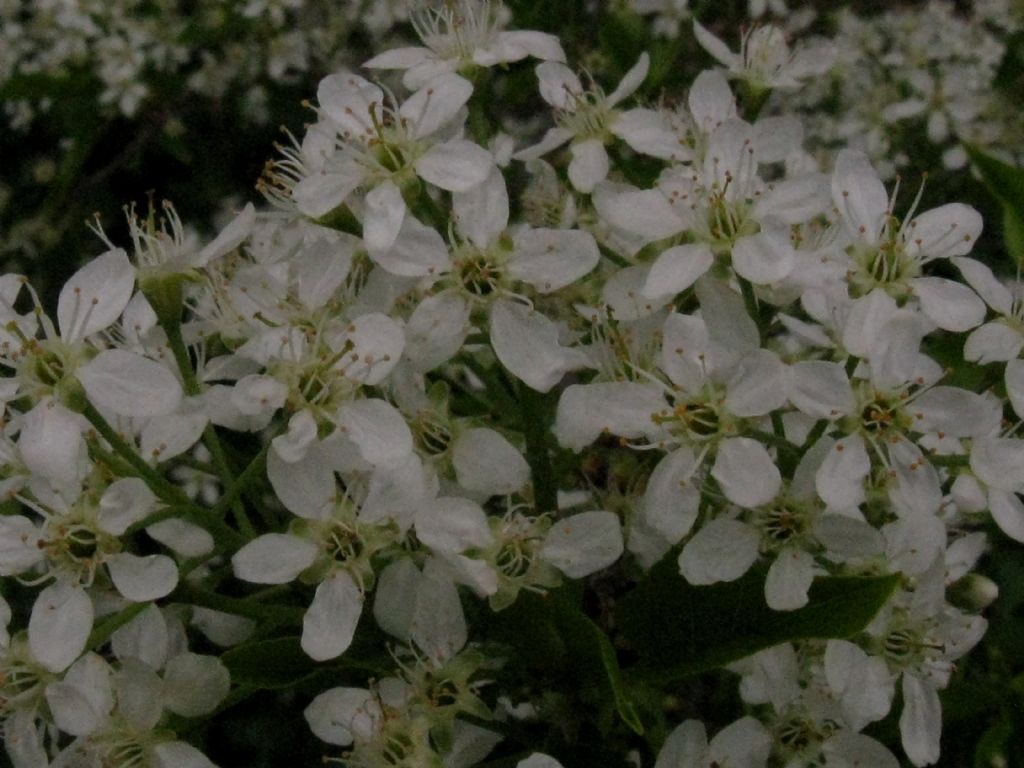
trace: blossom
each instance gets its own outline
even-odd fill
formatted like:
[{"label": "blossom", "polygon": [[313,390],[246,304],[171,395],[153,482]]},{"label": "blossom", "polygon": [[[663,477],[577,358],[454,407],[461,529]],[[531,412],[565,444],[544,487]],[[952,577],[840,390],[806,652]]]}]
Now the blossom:
[{"label": "blossom", "polygon": [[407,87],[418,88],[440,74],[456,72],[472,76],[474,69],[519,61],[530,56],[549,61],[564,62],[565,56],[558,38],[550,34],[532,31],[505,31],[508,13],[501,2],[458,0],[458,2],[435,7],[424,6],[413,11],[410,19],[424,47],[395,48],[374,57],[362,65],[369,68],[404,70],[403,81]]}]

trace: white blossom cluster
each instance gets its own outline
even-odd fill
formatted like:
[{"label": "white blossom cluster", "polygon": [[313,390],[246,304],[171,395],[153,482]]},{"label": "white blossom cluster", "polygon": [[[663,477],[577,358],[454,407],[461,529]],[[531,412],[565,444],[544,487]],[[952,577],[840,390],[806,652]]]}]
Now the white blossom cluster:
[{"label": "white blossom cluster", "polygon": [[[647,54],[609,88],[571,68],[555,36],[505,29],[502,14],[467,0],[423,18],[421,46],[392,49],[318,84],[314,122],[268,167],[262,187],[272,210],[245,209],[203,248],[185,236],[173,208],[130,219],[131,247],[109,247],[66,282],[52,317],[19,274],[0,277],[4,513],[0,518],[0,575],[31,596],[31,611],[17,612],[0,597],[0,704],[5,746],[15,766],[212,766],[187,737],[189,719],[211,716],[237,692],[221,659],[189,648],[238,645],[267,623],[298,617],[302,651],[318,663],[346,657],[360,627],[373,622],[394,641],[392,674],[322,691],[304,712],[312,730],[346,766],[475,766],[502,740],[485,722],[535,716],[542,703],[486,690],[499,660],[478,644],[464,605],[500,613],[522,598],[603,572],[645,571],[666,556],[677,559],[680,587],[730,582],[765,567],[764,601],[780,614],[805,607],[815,577],[899,575],[899,588],[863,631],[849,638],[785,643],[733,664],[748,714],[712,736],[694,719],[673,729],[654,768],[899,766],[896,756],[863,731],[899,702],[902,751],[916,767],[938,761],[943,690],[955,665],[985,634],[986,583],[970,574],[985,550],[988,524],[1024,542],[1024,444],[1015,433],[1024,409],[1024,318],[1018,293],[969,255],[983,225],[975,209],[953,202],[925,211],[885,186],[865,153],[843,149],[828,173],[806,169],[801,121],[791,116],[743,119],[727,77],[756,71],[767,90],[815,76],[815,64],[751,36],[739,56],[703,35],[727,70],[704,71],[677,106],[646,107],[635,98],[649,71]],[[541,137],[504,134],[487,73],[529,59],[549,128]],[[933,350],[950,339],[995,375],[983,393],[957,386]],[[583,469],[614,450],[647,458],[623,487]],[[241,466],[225,446],[227,435],[259,446]],[[657,179],[646,184],[630,170],[638,156],[659,164]],[[371,77],[397,70],[404,88],[390,90]],[[536,753],[519,768],[555,768],[555,759]],[[946,596],[975,584],[970,607]]]},{"label": "white blossom cluster", "polygon": [[[180,74],[187,78],[185,92],[219,98],[232,85],[245,91],[255,119],[259,114],[258,105],[266,100],[265,86],[270,83],[293,82],[307,72],[330,70],[348,62],[343,46],[359,23],[375,34],[383,34],[407,17],[406,4],[387,0],[366,3],[314,0],[204,0],[186,5],[176,0],[84,0],[78,3],[61,0],[5,0],[0,3],[0,90],[21,78],[65,78],[81,72],[99,83],[98,107],[130,117],[136,114],[148,98],[167,93],[159,79]],[[59,89],[41,99],[14,91],[4,102],[5,118],[14,127],[27,128],[38,115],[47,113],[52,99],[61,97]]]},{"label": "white blossom cluster", "polygon": [[969,3],[966,10],[941,1],[891,8],[874,15],[863,15],[845,7],[836,16],[836,32],[831,38],[837,52],[836,63],[829,76],[810,82],[806,88],[781,98],[775,108],[787,112],[798,111],[806,117],[809,141],[818,148],[852,146],[865,151],[886,179],[910,163],[911,135],[931,143],[946,169],[961,169],[968,163],[963,143],[973,144],[1006,157],[1011,162],[1021,157],[1020,125],[1024,117],[1019,104],[1003,96],[995,84],[1010,35],[1021,28],[1024,18],[1009,0]]},{"label": "white blossom cluster", "polygon": [[[752,25],[743,31],[740,50],[735,53],[694,20],[687,0],[637,0],[628,6],[637,13],[651,18],[655,34],[670,38],[690,35],[691,24],[698,42],[737,79],[753,89],[772,87],[774,96],[766,109],[777,114],[800,114],[807,131],[807,146],[821,159],[845,146],[863,151],[886,180],[909,164],[916,136],[933,144],[946,169],[961,169],[967,165],[966,142],[1014,161],[1021,159],[1020,125],[1024,118],[1019,105],[999,92],[996,83],[1010,36],[1022,28],[1024,17],[1010,0],[970,3],[966,11],[945,0],[916,4],[899,4],[875,14],[847,4],[833,12],[808,6],[787,7],[783,2],[751,2],[747,11]],[[807,33],[814,24],[831,30],[827,42]]]}]

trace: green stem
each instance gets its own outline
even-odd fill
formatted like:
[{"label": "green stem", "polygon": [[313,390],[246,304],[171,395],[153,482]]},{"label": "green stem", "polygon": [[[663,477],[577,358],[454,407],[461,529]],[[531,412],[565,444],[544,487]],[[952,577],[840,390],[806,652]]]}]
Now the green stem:
[{"label": "green stem", "polygon": [[180,583],[178,587],[170,596],[171,601],[194,605],[257,620],[272,620],[292,625],[301,625],[306,611],[301,607],[250,602],[244,599],[231,597],[204,590],[187,583]]},{"label": "green stem", "polygon": [[545,396],[534,391],[524,384],[519,384],[519,399],[522,415],[527,452],[527,461],[530,466],[533,483],[536,512],[557,512],[557,489],[549,449],[549,432],[550,420],[546,418],[547,404]]},{"label": "green stem", "polygon": [[969,457],[962,455],[948,455],[926,454],[927,460],[935,466],[950,467],[965,467],[969,466]]},{"label": "green stem", "polygon": [[128,623],[149,606],[150,602],[142,602],[129,605],[117,613],[103,620],[94,627],[86,642],[86,648],[95,650],[110,638],[116,630]]},{"label": "green stem", "polygon": [[743,278],[738,278],[743,298],[747,312],[757,325],[761,342],[763,343],[765,336],[765,330],[762,326],[761,317],[757,299],[751,283]]},{"label": "green stem", "polygon": [[631,262],[603,243],[598,242],[599,252],[606,258],[615,265],[622,268],[633,266]]},{"label": "green stem", "polygon": [[125,461],[135,472],[159,497],[172,504],[189,504],[189,500],[183,490],[166,479],[144,461],[134,448],[128,444],[91,404],[86,404],[82,413],[94,428],[109,444],[117,456]]},{"label": "green stem", "polygon": [[262,473],[265,467],[267,455],[270,447],[270,441],[263,445],[260,451],[243,471],[230,485],[225,487],[224,493],[211,510],[211,514],[218,516],[222,515],[229,507],[238,504],[242,493],[246,491],[251,480]]},{"label": "green stem", "polygon": [[411,206],[420,217],[425,219],[443,236],[447,235],[448,231],[448,218],[445,214],[438,206],[430,195],[425,184],[421,182],[419,188],[416,198]]},{"label": "green stem", "polygon": [[[191,358],[183,337],[180,323],[176,322],[161,323],[183,380],[186,394],[192,396],[200,394],[202,388],[193,368]],[[203,441],[210,453],[225,491],[235,486],[235,481],[219,438],[213,425],[208,423],[203,432]],[[244,506],[236,493],[231,499],[231,508],[238,528],[247,539],[254,539],[257,534],[245,511]]]}]

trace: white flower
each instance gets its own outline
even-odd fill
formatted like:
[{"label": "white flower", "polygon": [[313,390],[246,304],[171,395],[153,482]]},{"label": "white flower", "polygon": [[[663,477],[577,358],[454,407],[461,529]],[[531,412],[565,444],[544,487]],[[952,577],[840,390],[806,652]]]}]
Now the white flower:
[{"label": "white flower", "polygon": [[386,252],[392,247],[407,216],[407,205],[402,191],[417,183],[417,177],[446,191],[464,192],[485,181],[494,163],[488,151],[462,138],[441,139],[441,135],[457,121],[474,88],[468,81],[453,73],[438,75],[400,105],[387,102],[381,88],[356,75],[343,73],[326,77],[317,88],[321,119],[327,123],[323,129],[334,133],[338,149],[326,155],[320,168],[312,169],[293,186],[292,197],[301,212],[316,219],[345,203],[351,193],[360,188],[366,190],[363,223],[364,240],[370,252]]},{"label": "white flower", "polygon": [[831,68],[836,56],[835,46],[826,42],[805,46],[791,53],[782,30],[774,25],[756,26],[744,34],[738,54],[731,52],[727,46],[695,20],[694,32],[699,43],[735,77],[745,80],[755,89],[773,89],[793,90],[800,87],[801,82],[825,73]]},{"label": "white flower", "polygon": [[389,50],[370,59],[363,66],[371,68],[404,70],[403,83],[410,88],[420,87],[441,74],[452,72],[472,74],[474,69],[519,61],[530,56],[551,61],[564,62],[565,56],[558,38],[549,34],[532,31],[504,31],[509,16],[501,2],[457,0],[457,2],[434,6],[425,5],[410,12],[410,20],[425,47],[408,47]]},{"label": "white flower", "polygon": [[674,134],[667,125],[661,125],[657,113],[644,109],[621,111],[616,109],[617,105],[635,92],[646,77],[650,63],[648,54],[643,53],[638,61],[626,74],[616,89],[608,96],[594,82],[585,90],[576,74],[561,63],[545,62],[537,66],[541,97],[554,108],[557,127],[550,129],[538,144],[518,152],[514,157],[521,160],[535,159],[569,142],[572,156],[568,171],[573,186],[581,192],[590,193],[598,183],[606,178],[610,163],[605,146],[618,137],[638,151],[661,157],[684,157]]}]

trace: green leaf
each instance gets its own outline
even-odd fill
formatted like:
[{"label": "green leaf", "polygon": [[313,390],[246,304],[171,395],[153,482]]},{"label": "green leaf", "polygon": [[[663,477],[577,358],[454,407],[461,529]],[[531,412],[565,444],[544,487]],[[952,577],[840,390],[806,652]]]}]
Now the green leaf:
[{"label": "green leaf", "polygon": [[624,684],[615,651],[607,635],[581,609],[582,594],[579,583],[570,583],[544,594],[521,592],[513,605],[487,618],[487,638],[512,649],[516,655],[515,664],[509,666],[533,684],[556,688],[565,683],[578,693],[581,701],[594,706],[611,720],[613,710],[637,734],[643,734],[643,726]]},{"label": "green leaf", "polygon": [[675,553],[671,553],[656,565],[632,593],[621,600],[616,622],[641,659],[635,670],[638,676],[667,682],[721,667],[779,643],[800,639],[850,637],[863,629],[890,597],[899,582],[899,575],[876,577],[826,577],[813,582],[808,606],[792,612],[776,612],[767,607],[764,596],[765,570],[756,568],[735,582],[699,587],[689,585],[679,573]]},{"label": "green leaf", "polygon": [[975,750],[974,763],[974,768],[988,768],[999,765],[1006,765],[1006,758],[1010,741],[1013,734],[1013,727],[1011,721],[1004,717],[987,729],[982,735],[978,742]]},{"label": "green leaf", "polygon": [[1018,265],[1024,263],[1024,212],[1019,213],[1004,204],[1003,209],[1003,235],[1005,244],[1010,255]]},{"label": "green leaf", "polygon": [[555,621],[569,652],[569,662],[577,669],[584,683],[594,685],[602,702],[610,694],[619,717],[639,736],[645,732],[638,713],[626,692],[616,654],[609,638],[597,624],[582,612],[576,604],[567,600],[564,594],[559,594],[555,597],[556,603]]},{"label": "green leaf", "polygon": [[302,649],[299,637],[282,637],[247,643],[231,648],[222,655],[221,659],[229,671],[233,683],[261,689],[279,689],[288,688],[311,678],[322,671],[324,667],[311,659]]},{"label": "green leaf", "polygon": [[981,175],[989,191],[1003,204],[1003,226],[1004,240],[1008,251],[1017,264],[1024,262],[1024,169],[1013,166],[995,158],[970,145],[965,145],[970,159]]}]

